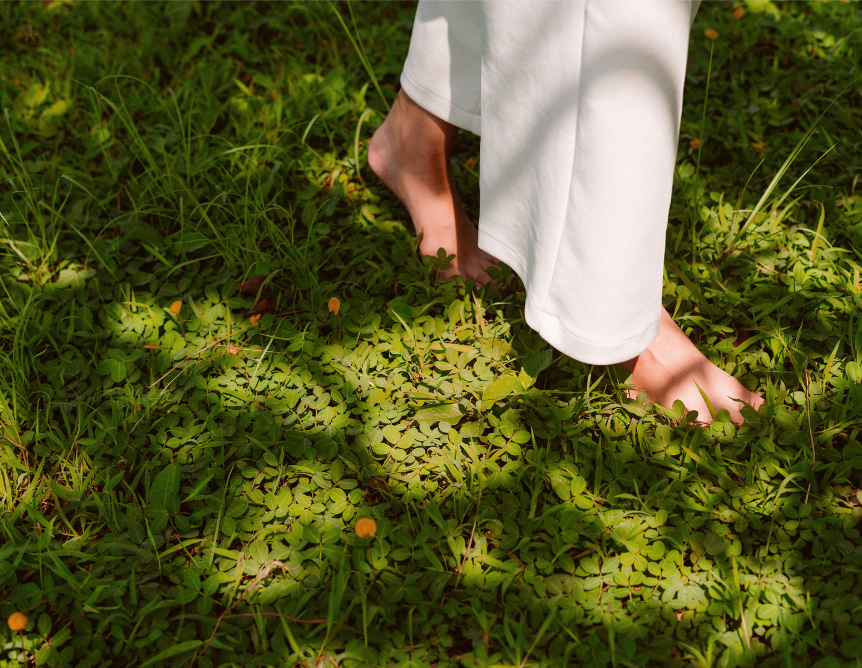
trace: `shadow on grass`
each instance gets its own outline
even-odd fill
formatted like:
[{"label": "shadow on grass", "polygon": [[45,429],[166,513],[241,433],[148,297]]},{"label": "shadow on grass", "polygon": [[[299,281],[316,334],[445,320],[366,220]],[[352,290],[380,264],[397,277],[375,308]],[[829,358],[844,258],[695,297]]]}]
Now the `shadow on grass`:
[{"label": "shadow on grass", "polygon": [[[35,623],[26,652],[37,650],[43,636],[59,658],[71,647],[80,665],[99,665],[113,654],[181,663],[202,650],[200,665],[276,665],[288,658],[311,665],[330,654],[339,664],[403,662],[522,663],[643,665],[722,656],[722,665],[752,665],[757,656],[855,656],[860,615],[856,510],[835,496],[835,486],[856,482],[855,461],[825,456],[828,465],[810,466],[803,414],[763,415],[744,428],[680,426],[671,416],[616,400],[613,379],[596,388],[591,369],[565,361],[549,367],[534,389],[484,405],[485,369],[508,358],[494,348],[496,319],[468,309],[482,301],[456,300],[439,308],[455,315],[440,332],[436,315],[416,315],[402,326],[370,327],[373,345],[334,344],[337,328],[312,336],[282,319],[261,324],[284,347],[268,361],[248,344],[189,361],[164,380],[165,394],[111,388],[109,369],[99,384],[114,396],[109,407],[88,407],[88,400],[45,402],[44,415],[70,427],[68,444],[26,436],[42,476],[17,467],[31,482],[4,524],[4,608],[27,610]],[[477,383],[462,390],[457,414],[438,422],[413,420],[456,370],[466,386],[466,369]],[[125,389],[157,362],[125,354]],[[357,539],[351,528],[358,517],[374,517],[378,531],[374,539]],[[591,393],[553,390],[560,374],[569,374]],[[74,358],[41,372],[81,376]],[[524,350],[507,365],[528,369],[536,351]],[[249,591],[249,584],[275,561],[284,563]],[[468,339],[448,335],[473,322]],[[512,340],[532,338],[516,324]],[[5,649],[14,658],[18,641],[13,636]],[[341,323],[362,333],[362,320]],[[121,343],[128,351],[146,338]]]}]

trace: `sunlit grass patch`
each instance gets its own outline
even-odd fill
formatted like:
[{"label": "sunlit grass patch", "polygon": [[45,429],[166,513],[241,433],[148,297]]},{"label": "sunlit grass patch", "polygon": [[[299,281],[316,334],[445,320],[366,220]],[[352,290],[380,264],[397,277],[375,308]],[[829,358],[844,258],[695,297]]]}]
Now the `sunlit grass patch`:
[{"label": "sunlit grass patch", "polygon": [[[523,323],[523,286],[503,272],[504,290],[434,281],[435,260],[420,259],[406,212],[367,168],[367,142],[394,96],[409,37],[412,6],[387,3],[346,4],[0,4],[0,30],[7,45],[0,69],[0,140],[0,618],[0,663],[11,665],[359,665],[810,666],[853,665],[861,653],[860,500],[862,381],[862,213],[857,136],[859,11],[852,3],[705,3],[693,33],[663,298],[681,326],[714,362],[768,399],[740,428],[720,416],[708,429],[688,425],[682,407],[663,408],[627,398],[619,370],[581,365],[553,351]],[[461,137],[453,168],[470,215],[478,215],[478,139]],[[714,52],[705,124],[701,116],[710,47]],[[785,162],[824,110],[804,149]]]}]

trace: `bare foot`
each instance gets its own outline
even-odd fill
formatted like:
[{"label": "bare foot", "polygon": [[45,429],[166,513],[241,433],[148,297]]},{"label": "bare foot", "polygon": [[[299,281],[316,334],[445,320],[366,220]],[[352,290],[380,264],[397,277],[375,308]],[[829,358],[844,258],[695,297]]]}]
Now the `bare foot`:
[{"label": "bare foot", "polygon": [[699,422],[708,423],[712,421],[709,410],[698,389],[698,384],[709,398],[716,413],[723,408],[728,411],[733,422],[741,425],[744,420],[739,410],[745,405],[735,400],[739,399],[749,404],[756,410],[765,402],[763,398],[747,389],[736,379],[710,362],[685,335],[667,312],[663,309],[659,335],[653,343],[640,356],[619,365],[632,371],[632,379],[636,389],[629,391],[629,396],[635,399],[640,392],[645,392],[648,400],[670,408],[675,400],[681,400],[687,410],[697,411]]},{"label": "bare foot", "polygon": [[421,235],[420,250],[424,255],[436,255],[439,248],[456,258],[439,274],[444,278],[459,276],[473,278],[477,284],[484,285],[490,281],[485,269],[499,261],[478,248],[478,232],[466,215],[456,188],[451,168],[451,157],[458,128],[436,117],[420,107],[401,90],[384,122],[373,136],[369,145],[368,162],[372,170],[386,184],[409,210],[417,235]]}]

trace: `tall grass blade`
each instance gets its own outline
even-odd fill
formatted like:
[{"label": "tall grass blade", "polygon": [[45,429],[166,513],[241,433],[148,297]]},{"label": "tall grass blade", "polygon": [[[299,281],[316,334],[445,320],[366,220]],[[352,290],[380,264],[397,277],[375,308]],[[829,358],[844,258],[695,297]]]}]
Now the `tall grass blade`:
[{"label": "tall grass blade", "polygon": [[[390,106],[383,93],[375,73],[366,56],[358,35],[358,28],[356,40],[354,37],[337,8],[335,4],[331,2],[330,6],[335,14],[344,31],[354,48],[363,66],[375,87],[387,111],[390,111]],[[348,6],[353,20],[352,8],[348,0]],[[356,28],[355,19],[353,23],[355,30]]]}]

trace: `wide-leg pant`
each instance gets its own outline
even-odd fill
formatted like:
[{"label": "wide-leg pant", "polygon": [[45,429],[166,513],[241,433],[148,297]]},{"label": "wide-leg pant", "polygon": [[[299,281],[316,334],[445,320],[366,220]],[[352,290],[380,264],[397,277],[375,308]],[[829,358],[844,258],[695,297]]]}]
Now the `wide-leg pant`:
[{"label": "wide-leg pant", "polygon": [[406,95],[435,116],[481,136],[479,246],[517,271],[527,288],[526,321],[559,351],[588,364],[611,364],[631,359],[645,350],[659,333],[665,237],[678,139],[689,31],[698,3],[687,0],[455,1],[420,0],[401,82]]}]

